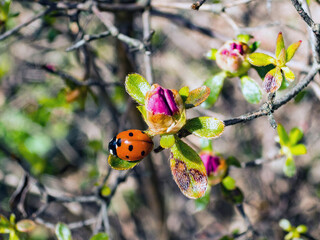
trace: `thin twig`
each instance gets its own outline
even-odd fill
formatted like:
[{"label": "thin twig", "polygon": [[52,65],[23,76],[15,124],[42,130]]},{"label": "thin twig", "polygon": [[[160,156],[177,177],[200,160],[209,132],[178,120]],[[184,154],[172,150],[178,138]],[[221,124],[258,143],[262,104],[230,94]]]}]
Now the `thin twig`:
[{"label": "thin twig", "polygon": [[14,34],[18,32],[19,30],[35,21],[36,20],[54,10],[51,8],[50,8],[37,14],[25,22],[17,26],[12,29],[7,31],[1,35],[0,36],[0,41],[1,41]]},{"label": "thin twig", "polygon": [[108,36],[110,36],[110,31],[106,31],[99,34],[89,35],[84,35],[82,39],[78,41],[74,44],[66,49],[67,53],[69,51],[72,51],[79,48],[85,44],[94,40],[95,40],[107,37]]}]

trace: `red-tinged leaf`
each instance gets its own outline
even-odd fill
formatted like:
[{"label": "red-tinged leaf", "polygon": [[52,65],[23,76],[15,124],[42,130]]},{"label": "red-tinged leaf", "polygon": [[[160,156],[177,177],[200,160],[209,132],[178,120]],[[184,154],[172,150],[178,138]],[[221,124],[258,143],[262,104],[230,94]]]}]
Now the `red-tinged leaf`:
[{"label": "red-tinged leaf", "polygon": [[281,69],[286,80],[290,82],[294,81],[295,77],[294,73],[289,69],[291,68],[286,67],[282,67]]},{"label": "red-tinged leaf", "polygon": [[281,50],[285,48],[284,40],[283,37],[282,32],[279,32],[276,43],[276,49],[275,54],[277,59],[279,55],[281,51]]},{"label": "red-tinged leaf", "polygon": [[263,86],[264,90],[268,93],[277,91],[281,85],[283,78],[280,68],[277,67],[269,71],[266,75],[264,79]]},{"label": "red-tinged leaf", "polygon": [[276,60],[272,57],[266,54],[262,53],[253,53],[249,55],[248,60],[252,65],[257,66],[266,66],[270,64],[276,65]]},{"label": "red-tinged leaf", "polygon": [[302,41],[301,40],[297,42],[290,45],[287,50],[286,53],[286,62],[289,62],[292,58],[299,47]]},{"label": "red-tinged leaf", "polygon": [[205,167],[201,159],[197,153],[190,147],[179,139],[178,139],[171,149],[170,164],[173,177],[178,186],[184,195],[190,198],[198,198],[202,197],[205,193],[207,188],[208,181]]},{"label": "red-tinged leaf", "polygon": [[210,93],[210,88],[206,86],[202,86],[202,87],[192,90],[189,94],[185,102],[186,108],[190,108],[195,107],[199,105],[207,99]]}]

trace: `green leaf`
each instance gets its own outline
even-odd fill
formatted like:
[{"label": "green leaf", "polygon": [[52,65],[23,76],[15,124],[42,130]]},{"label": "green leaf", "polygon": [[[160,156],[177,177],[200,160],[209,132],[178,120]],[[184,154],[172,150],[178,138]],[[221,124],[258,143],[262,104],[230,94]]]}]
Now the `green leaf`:
[{"label": "green leaf", "polygon": [[293,155],[303,155],[307,153],[307,150],[305,145],[303,144],[297,144],[299,145],[292,146],[291,145],[290,150]]},{"label": "green leaf", "polygon": [[256,104],[260,102],[262,98],[262,93],[259,86],[254,79],[253,79],[248,76],[242,76],[241,79],[241,90],[245,98],[249,103]]},{"label": "green leaf", "polygon": [[268,64],[270,65],[260,67],[254,66],[253,67],[257,72],[262,80],[264,79],[266,74],[271,70],[275,68],[276,67],[272,64]]},{"label": "green leaf", "polygon": [[9,240],[20,240],[20,238],[17,232],[13,229],[12,229],[9,234]]},{"label": "green leaf", "polygon": [[146,93],[150,90],[151,86],[150,85],[146,80],[145,78],[138,74],[129,74],[126,78],[125,82],[125,86],[126,90],[131,97],[139,103],[143,105],[145,102],[145,97]]},{"label": "green leaf", "polygon": [[10,231],[10,223],[8,219],[4,216],[0,214],[0,233],[9,233]]},{"label": "green leaf", "polygon": [[184,87],[179,90],[179,94],[181,97],[184,103],[186,101],[189,95],[189,88],[190,87],[186,86]]},{"label": "green leaf", "polygon": [[59,222],[56,226],[55,229],[55,233],[58,238],[58,240],[72,240],[71,232],[68,227],[68,226],[63,223]]},{"label": "green leaf", "polygon": [[195,206],[197,211],[201,211],[207,208],[208,205],[210,201],[210,197],[211,189],[210,185],[208,185],[206,192],[204,196],[195,200]]},{"label": "green leaf", "polygon": [[236,182],[232,177],[228,176],[226,176],[222,181],[222,183],[225,188],[230,191],[235,189],[236,187]]},{"label": "green leaf", "polygon": [[199,117],[195,118],[189,119],[184,127],[186,129],[193,134],[200,137],[209,138],[214,138],[219,136],[223,133],[224,129],[224,123],[220,120],[216,118],[208,117]]},{"label": "green leaf", "polygon": [[252,43],[249,47],[251,53],[255,52],[258,48],[260,46],[260,42],[258,41],[256,41]]},{"label": "green leaf", "polygon": [[13,214],[10,214],[10,216],[9,220],[11,225],[14,226],[15,224],[15,218],[16,220],[15,214],[11,213]]},{"label": "green leaf", "polygon": [[175,139],[174,135],[162,135],[160,141],[160,146],[167,149],[167,148],[171,148],[174,144],[175,143]]},{"label": "green leaf", "polygon": [[212,60],[216,60],[216,54],[218,50],[216,49],[211,49],[206,55],[207,59]]},{"label": "green leaf", "polygon": [[285,162],[285,164],[283,168],[284,174],[288,177],[292,177],[294,176],[296,172],[296,168],[294,160],[291,158],[287,158]]},{"label": "green leaf", "polygon": [[297,42],[290,45],[287,50],[286,53],[286,62],[289,62],[292,58],[299,47],[302,41],[301,40]]},{"label": "green leaf", "polygon": [[126,161],[119,158],[111,154],[110,154],[108,158],[108,162],[110,166],[114,169],[119,170],[126,170],[130,169],[134,167],[141,162],[141,160],[135,161]]},{"label": "green leaf", "polygon": [[145,115],[147,115],[145,106],[143,105],[139,105],[141,106],[137,106],[137,108],[142,115],[143,118],[146,122],[147,116]]},{"label": "green leaf", "polygon": [[299,128],[295,127],[291,129],[289,135],[290,145],[292,146],[296,144],[301,140],[303,136],[303,131]]},{"label": "green leaf", "polygon": [[248,60],[252,65],[259,66],[266,66],[270,64],[276,65],[276,60],[272,57],[266,54],[262,53],[253,53],[248,56]]},{"label": "green leaf", "polygon": [[279,32],[276,43],[276,49],[275,54],[277,59],[279,55],[283,48],[284,50],[285,48],[285,46],[283,37],[282,32]]},{"label": "green leaf", "polygon": [[187,100],[186,98],[185,104],[187,109],[195,107],[199,105],[207,99],[210,93],[210,88],[206,86],[202,86],[202,87],[192,90],[189,94]]},{"label": "green leaf", "polygon": [[89,239],[92,240],[108,240],[109,238],[108,234],[106,233],[99,233],[95,235],[91,238]]},{"label": "green leaf", "polygon": [[221,72],[217,74],[215,74],[215,75],[204,82],[204,85],[210,88],[210,93],[207,99],[202,105],[203,107],[208,108],[215,104],[220,93],[224,82],[225,77],[226,79],[226,74],[225,72]]},{"label": "green leaf", "polygon": [[283,73],[286,80],[290,82],[294,81],[295,77],[294,73],[289,69],[291,68],[286,67],[282,67],[281,69]]},{"label": "green leaf", "polygon": [[222,184],[221,187],[223,197],[227,200],[233,203],[234,204],[241,204],[243,202],[244,198],[244,196],[241,190],[237,187],[233,190],[231,190],[231,191],[225,188],[224,184]]},{"label": "green leaf", "polygon": [[109,186],[104,186],[102,187],[100,192],[102,196],[106,197],[110,195],[111,194],[111,190]]},{"label": "green leaf", "polygon": [[194,198],[194,199],[202,197],[205,193],[207,188],[208,182],[207,177],[206,170],[202,161],[198,154],[190,147],[179,139],[177,139],[175,143],[171,149],[171,153],[170,164],[172,174],[175,181],[183,194],[189,198]]},{"label": "green leaf", "polygon": [[279,89],[279,90],[283,90],[287,89],[290,84],[290,82],[285,78],[283,78],[283,80]]},{"label": "green leaf", "polygon": [[268,93],[272,93],[278,90],[282,84],[283,78],[281,71],[279,67],[276,67],[268,72],[265,77],[264,79],[263,86],[264,90]]},{"label": "green leaf", "polygon": [[241,168],[241,164],[239,160],[235,157],[233,156],[229,156],[226,160],[227,165],[230,166],[234,166],[240,168]]},{"label": "green leaf", "polygon": [[301,225],[297,226],[296,230],[300,233],[305,234],[303,233],[307,233],[308,229],[308,227],[304,225]]},{"label": "green leaf", "polygon": [[212,144],[212,140],[211,139],[201,138],[200,140],[201,150],[204,151],[212,152],[213,150]]},{"label": "green leaf", "polygon": [[279,226],[284,230],[289,232],[291,229],[291,224],[289,220],[285,219],[281,219],[279,223]]},{"label": "green leaf", "polygon": [[31,232],[36,226],[36,224],[31,220],[27,219],[23,219],[23,220],[18,221],[16,225],[16,229],[20,232]]},{"label": "green leaf", "polygon": [[289,137],[286,131],[282,125],[278,123],[277,130],[280,140],[280,145],[285,146],[289,144]]},{"label": "green leaf", "polygon": [[248,43],[249,42],[252,37],[253,39],[253,36],[248,34],[241,34],[237,35],[237,40],[244,43]]}]

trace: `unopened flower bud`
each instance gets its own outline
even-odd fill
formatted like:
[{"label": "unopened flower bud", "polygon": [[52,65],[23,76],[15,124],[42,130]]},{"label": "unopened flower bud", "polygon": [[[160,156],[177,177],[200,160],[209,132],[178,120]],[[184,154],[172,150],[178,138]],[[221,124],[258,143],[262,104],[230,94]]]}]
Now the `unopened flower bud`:
[{"label": "unopened flower bud", "polygon": [[175,133],[180,130],[185,123],[185,118],[181,119],[182,114],[185,114],[185,109],[184,104],[181,97],[177,91],[173,89],[166,89],[155,83],[147,93],[145,101],[146,111],[146,121],[149,127],[149,131],[155,134],[171,133]]},{"label": "unopened flower bud", "polygon": [[231,73],[237,73],[241,71],[241,73],[243,73],[247,71],[249,66],[250,66],[246,60],[247,53],[249,52],[249,48],[247,44],[237,41],[228,41],[219,49],[216,55],[216,62],[219,67],[223,70],[228,71]]},{"label": "unopened flower bud", "polygon": [[207,172],[208,177],[208,181],[210,185],[215,185],[221,182],[227,171],[227,165],[225,159],[219,156],[215,156],[213,153],[209,152],[203,152],[199,154],[203,162]]}]

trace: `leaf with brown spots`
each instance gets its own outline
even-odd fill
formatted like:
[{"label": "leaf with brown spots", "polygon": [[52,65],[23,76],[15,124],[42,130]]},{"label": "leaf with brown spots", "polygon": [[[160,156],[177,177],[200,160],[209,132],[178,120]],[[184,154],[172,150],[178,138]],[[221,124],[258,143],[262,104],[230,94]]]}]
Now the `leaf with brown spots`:
[{"label": "leaf with brown spots", "polygon": [[175,143],[171,149],[170,162],[171,169],[173,177],[177,184],[180,189],[184,195],[190,198],[198,198],[202,197],[205,193],[207,188],[207,176],[205,168],[201,159],[197,153],[190,147],[179,139]]}]

